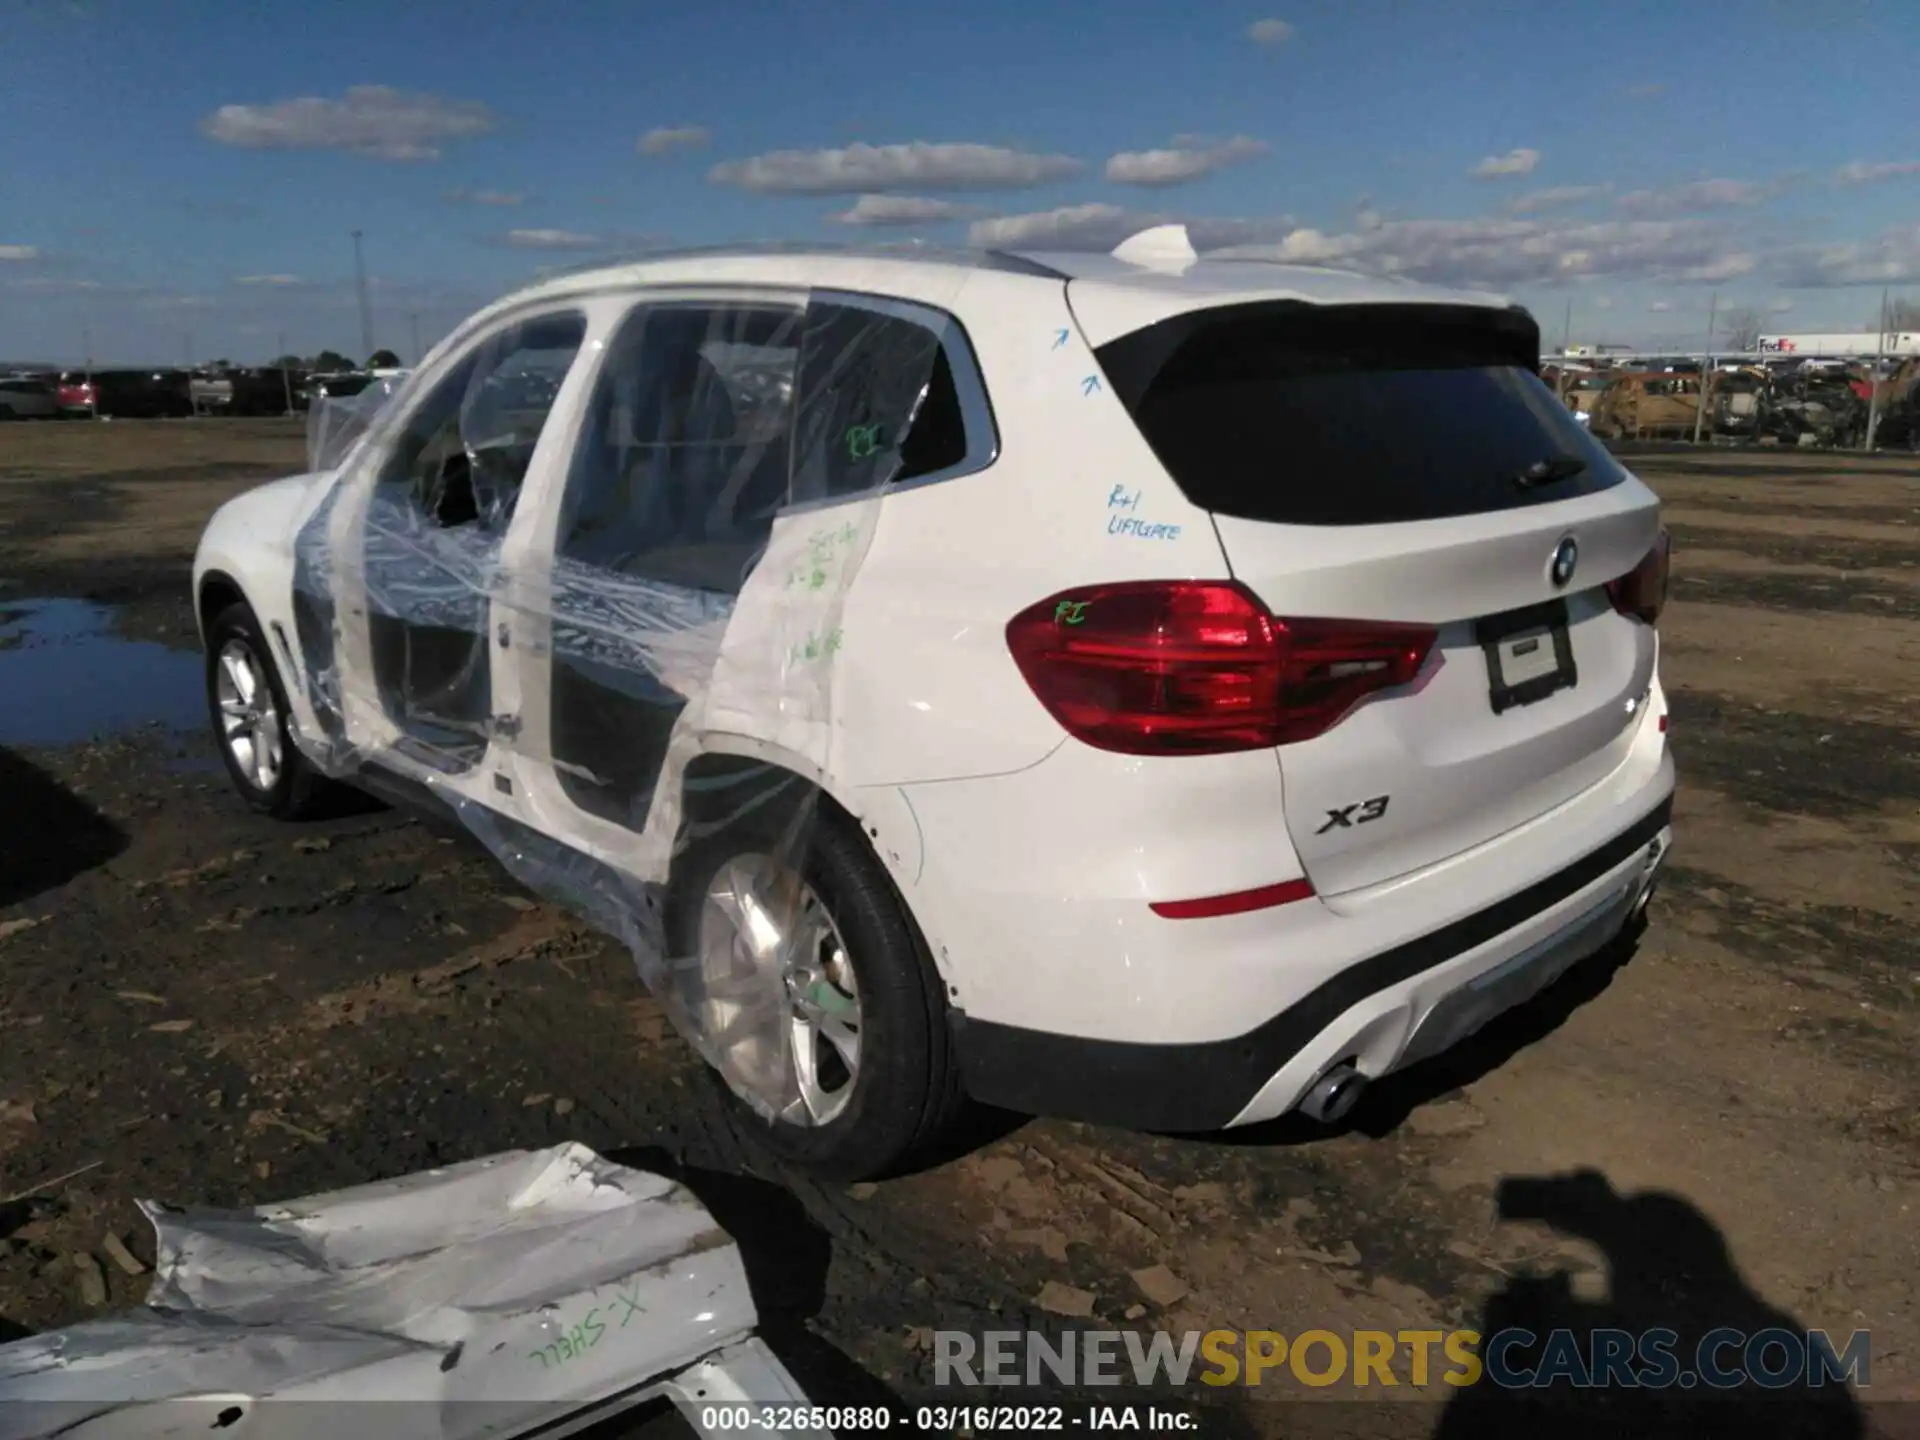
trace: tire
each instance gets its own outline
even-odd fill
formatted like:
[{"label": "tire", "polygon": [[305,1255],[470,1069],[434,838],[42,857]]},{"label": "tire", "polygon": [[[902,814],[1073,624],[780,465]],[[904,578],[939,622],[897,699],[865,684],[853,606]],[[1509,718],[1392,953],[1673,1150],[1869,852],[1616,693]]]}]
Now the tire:
[{"label": "tire", "polygon": [[[206,652],[205,683],[210,722],[217,747],[234,788],[252,810],[283,820],[299,820],[318,813],[334,787],[308,763],[291,738],[288,699],[260,624],[249,606],[239,601],[222,610],[209,625]],[[240,721],[243,712],[250,722],[249,745],[265,743],[270,761],[277,750],[277,761],[264,770],[237,752],[238,733],[230,734],[229,723]],[[244,655],[256,688],[247,696],[236,668]]]},{"label": "tire", "polygon": [[951,1041],[944,989],[920,930],[855,820],[823,796],[814,794],[800,826],[793,827],[794,805],[771,805],[688,849],[676,864],[666,907],[666,937],[673,956],[698,955],[703,930],[724,923],[705,898],[717,880],[737,874],[744,857],[778,857],[789,878],[796,875],[830,922],[852,974],[858,1009],[858,1060],[840,1110],[822,1124],[767,1118],[724,1083],[722,1087],[742,1129],[780,1158],[821,1179],[844,1181],[875,1179],[909,1169],[953,1133],[968,1107]]}]

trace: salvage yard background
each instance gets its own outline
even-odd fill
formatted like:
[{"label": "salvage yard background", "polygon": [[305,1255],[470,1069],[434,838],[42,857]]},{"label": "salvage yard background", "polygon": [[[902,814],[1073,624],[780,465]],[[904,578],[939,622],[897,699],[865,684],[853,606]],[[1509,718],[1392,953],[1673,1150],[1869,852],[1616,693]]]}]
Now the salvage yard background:
[{"label": "salvage yard background", "polygon": [[[680,1166],[743,1242],[774,1340],[821,1399],[926,1393],[930,1329],[1074,1324],[1073,1315],[1172,1328],[1488,1328],[1489,1323],[1760,1328],[1771,1323],[1873,1332],[1872,1394],[1920,1396],[1920,1059],[1920,883],[1920,461],[1833,453],[1703,450],[1626,457],[1663,498],[1675,539],[1675,601],[1662,628],[1680,779],[1675,860],[1645,933],[1441,1062],[1376,1088],[1342,1134],[1285,1123],[1227,1137],[1173,1140],[1050,1122],[989,1124],[971,1154],[879,1187],[821,1188],[766,1170],[730,1132],[704,1075],[640,991],[628,956],[509,882],[473,845],[380,809],[295,828],[250,816],[231,794],[205,733],[186,567],[205,517],[228,495],[303,463],[297,420],[14,426],[0,434],[0,1339],[140,1299],[151,1257],[133,1197],[238,1205],[362,1181],[501,1149],[573,1138],[641,1164]],[[1205,1395],[1225,1426],[1280,1434],[1280,1410],[1242,1395]]]}]

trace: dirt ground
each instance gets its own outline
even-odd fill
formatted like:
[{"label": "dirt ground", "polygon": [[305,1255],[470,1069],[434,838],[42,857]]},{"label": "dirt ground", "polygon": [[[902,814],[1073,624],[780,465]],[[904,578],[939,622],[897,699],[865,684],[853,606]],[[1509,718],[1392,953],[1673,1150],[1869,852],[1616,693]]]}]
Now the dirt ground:
[{"label": "dirt ground", "polygon": [[[743,1241],[770,1336],[820,1398],[933,1397],[929,1331],[1097,1325],[1307,1330],[1669,1325],[1689,1337],[1719,1325],[1872,1331],[1871,1401],[1920,1396],[1920,943],[1920,466],[1841,455],[1708,452],[1629,457],[1665,500],[1676,543],[1675,601],[1662,627],[1680,781],[1675,859],[1644,935],[1587,965],[1456,1053],[1381,1086],[1335,1134],[1290,1122],[1221,1137],[1169,1139],[1062,1123],[985,1119],[977,1147],[937,1169],[876,1187],[824,1188],[778,1173],[735,1136],[704,1074],[641,992],[625,954],[513,885],[473,846],[382,809],[292,828],[249,815],[230,794],[204,735],[173,732],[198,701],[186,572],[204,517],[252,481],[299,468],[301,434],[285,421],[13,426],[0,429],[0,605],[63,598],[52,641],[0,640],[0,1181],[0,1330],[22,1334],[140,1299],[146,1283],[105,1256],[109,1233],[147,1251],[134,1196],[223,1205],[259,1202],[565,1137],[686,1176]],[[1308,1413],[1330,1434],[1479,1434],[1518,1400],[1486,1387],[1448,1392],[1314,1390],[1291,1383],[1197,1395],[1213,1433],[1298,1434]],[[1831,1390],[1777,1399],[1754,1433],[1856,1434],[1902,1414]],[[1644,1398],[1605,1412],[1610,1433],[1696,1433]],[[1149,1297],[1132,1273],[1157,1264],[1175,1280]],[[77,674],[86,655],[105,659],[110,686]]]}]

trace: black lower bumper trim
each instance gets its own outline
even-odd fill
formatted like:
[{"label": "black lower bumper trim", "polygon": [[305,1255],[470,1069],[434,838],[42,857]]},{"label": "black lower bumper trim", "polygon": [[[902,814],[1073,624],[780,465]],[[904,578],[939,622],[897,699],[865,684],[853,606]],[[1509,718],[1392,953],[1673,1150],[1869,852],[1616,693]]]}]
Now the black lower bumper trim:
[{"label": "black lower bumper trim", "polygon": [[1162,1044],[1100,1040],[1039,1031],[954,1015],[952,1027],[968,1090],[980,1102],[1019,1112],[1151,1130],[1196,1132],[1220,1129],[1233,1119],[1277,1071],[1355,1004],[1489,942],[1575,894],[1646,847],[1671,821],[1672,796],[1603,846],[1505,900],[1346,968],[1247,1034],[1218,1041]]}]

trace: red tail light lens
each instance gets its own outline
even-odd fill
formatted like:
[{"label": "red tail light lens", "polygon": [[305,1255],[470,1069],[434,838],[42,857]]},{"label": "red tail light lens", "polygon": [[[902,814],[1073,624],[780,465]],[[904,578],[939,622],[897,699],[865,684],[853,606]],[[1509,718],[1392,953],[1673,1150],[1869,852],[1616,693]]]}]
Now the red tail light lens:
[{"label": "red tail light lens", "polygon": [[1652,548],[1633,570],[1609,583],[1606,588],[1614,608],[1622,614],[1656,625],[1669,596],[1671,541],[1667,528],[1662,527]]},{"label": "red tail light lens", "polygon": [[1007,625],[1007,642],[1020,671],[1038,699],[1069,733],[1098,749],[1138,755],[1213,754],[1266,748],[1312,738],[1331,728],[1366,695],[1414,680],[1438,636],[1432,627],[1374,622],[1275,618],[1241,585],[1221,582],[1129,582],[1064,591],[1023,611]]}]

